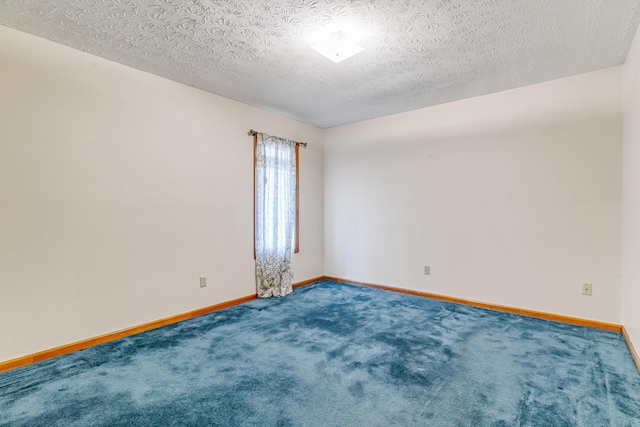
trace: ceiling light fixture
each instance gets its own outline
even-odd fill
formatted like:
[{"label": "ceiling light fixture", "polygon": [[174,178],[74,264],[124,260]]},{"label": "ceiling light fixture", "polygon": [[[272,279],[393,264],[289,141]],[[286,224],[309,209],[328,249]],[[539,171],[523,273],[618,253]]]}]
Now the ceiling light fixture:
[{"label": "ceiling light fixture", "polygon": [[332,33],[330,37],[323,42],[319,44],[312,46],[312,48],[327,58],[336,63],[338,63],[355,55],[363,51],[364,49],[356,44],[348,40],[344,34],[340,31]]}]

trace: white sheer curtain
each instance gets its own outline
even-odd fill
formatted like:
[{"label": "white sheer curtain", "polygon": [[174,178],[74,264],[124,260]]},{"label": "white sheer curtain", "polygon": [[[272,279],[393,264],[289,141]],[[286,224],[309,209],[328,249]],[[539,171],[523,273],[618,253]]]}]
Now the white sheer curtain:
[{"label": "white sheer curtain", "polygon": [[257,136],[255,173],[256,199],[256,276],[258,297],[263,298],[275,296],[284,296],[292,292],[291,254],[293,249],[295,216],[296,170],[295,142],[260,133]]}]

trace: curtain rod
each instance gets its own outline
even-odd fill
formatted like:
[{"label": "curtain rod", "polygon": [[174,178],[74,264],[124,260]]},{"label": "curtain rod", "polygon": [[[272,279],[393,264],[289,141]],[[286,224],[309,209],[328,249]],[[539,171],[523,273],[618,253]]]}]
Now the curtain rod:
[{"label": "curtain rod", "polygon": [[[248,133],[248,135],[253,136],[257,134],[258,134],[258,132],[251,129]],[[296,142],[296,144],[300,145],[306,148],[307,147],[307,143],[301,142]]]}]

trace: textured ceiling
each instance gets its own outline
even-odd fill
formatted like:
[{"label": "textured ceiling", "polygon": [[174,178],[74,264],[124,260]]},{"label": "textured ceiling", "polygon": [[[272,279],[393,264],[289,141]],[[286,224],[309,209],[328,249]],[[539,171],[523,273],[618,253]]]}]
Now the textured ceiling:
[{"label": "textured ceiling", "polygon": [[[96,55],[321,127],[330,127],[618,65],[624,62],[640,17],[640,0],[391,0],[385,1],[273,0],[0,0],[0,24],[40,36]],[[366,50],[336,65],[310,48],[330,29],[340,29]]]}]

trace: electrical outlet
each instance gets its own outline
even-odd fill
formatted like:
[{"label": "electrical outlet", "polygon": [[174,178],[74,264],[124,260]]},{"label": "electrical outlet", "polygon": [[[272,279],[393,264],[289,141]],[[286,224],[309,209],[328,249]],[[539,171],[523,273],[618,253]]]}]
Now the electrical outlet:
[{"label": "electrical outlet", "polygon": [[582,295],[592,296],[592,284],[588,283],[583,283],[582,286]]},{"label": "electrical outlet", "polygon": [[202,288],[207,286],[206,281],[206,276],[201,276],[200,279],[200,287]]},{"label": "electrical outlet", "polygon": [[424,266],[424,275],[430,275],[430,266],[426,265],[428,266]]}]

